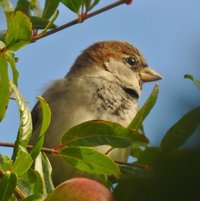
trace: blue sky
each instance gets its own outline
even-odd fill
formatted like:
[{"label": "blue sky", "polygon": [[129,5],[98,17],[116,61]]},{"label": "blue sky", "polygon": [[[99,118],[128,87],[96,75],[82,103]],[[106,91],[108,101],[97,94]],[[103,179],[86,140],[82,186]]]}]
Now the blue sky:
[{"label": "blue sky", "polygon": [[[16,52],[16,56],[20,58],[17,66],[20,73],[19,84],[19,88],[32,109],[36,101],[35,97],[42,94],[44,90],[53,80],[61,78],[65,75],[76,58],[81,52],[85,48],[95,42],[105,40],[121,40],[130,42],[139,48],[143,53],[150,66],[151,66],[163,75],[164,79],[159,81],[160,89],[159,97],[153,110],[146,120],[144,126],[148,137],[153,145],[157,145],[160,141],[167,130],[172,125],[184,114],[193,108],[198,106],[200,102],[200,91],[193,85],[191,81],[183,78],[185,73],[189,73],[194,75],[200,80],[200,11],[200,0],[153,0],[149,1],[143,0],[135,0],[131,6],[123,5],[88,20],[81,24],[76,25],[51,36],[47,37],[27,46]],[[10,101],[9,107],[6,117],[0,125],[0,141],[14,142],[17,133],[19,122],[19,114],[15,101]],[[60,25],[76,17],[72,12],[61,6],[60,9],[60,15],[56,23]],[[144,84],[144,89],[140,101],[140,105],[142,105],[152,90],[154,83]],[[0,29],[5,28],[4,17],[0,9]],[[0,152],[4,154],[10,154],[12,150],[4,148],[0,148]],[[99,6],[114,2],[109,0],[101,0]]]}]

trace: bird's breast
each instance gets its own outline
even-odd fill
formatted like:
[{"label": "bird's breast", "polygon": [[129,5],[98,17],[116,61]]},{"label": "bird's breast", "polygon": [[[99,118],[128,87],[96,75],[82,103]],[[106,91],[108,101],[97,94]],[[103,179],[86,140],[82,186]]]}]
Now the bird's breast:
[{"label": "bird's breast", "polygon": [[93,83],[93,95],[91,99],[91,103],[90,105],[93,112],[97,113],[98,118],[101,119],[115,122],[123,125],[124,126],[128,126],[131,121],[136,114],[138,110],[138,102],[137,98],[133,98],[122,89],[117,83],[105,81],[103,80],[97,80],[101,83],[98,84],[98,82]]}]

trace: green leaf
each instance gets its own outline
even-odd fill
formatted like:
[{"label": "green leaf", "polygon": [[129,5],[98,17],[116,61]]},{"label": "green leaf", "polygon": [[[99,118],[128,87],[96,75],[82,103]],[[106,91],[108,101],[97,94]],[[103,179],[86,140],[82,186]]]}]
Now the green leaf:
[{"label": "green leaf", "polygon": [[[1,30],[0,35],[0,51],[1,51],[6,48],[6,46],[4,42],[2,41],[1,40],[1,36],[3,38],[4,36],[4,32],[3,30],[3,34]],[[3,39],[2,39],[2,40],[3,40]]]},{"label": "green leaf", "polygon": [[0,181],[0,201],[8,201],[9,199],[12,195],[15,189],[17,182],[17,178],[15,174],[15,173],[7,171],[3,176],[3,177]]},{"label": "green leaf", "polygon": [[[48,19],[35,16],[31,16],[33,17],[30,17],[33,27],[33,28],[38,29],[44,29],[48,25],[49,21]],[[49,29],[55,28],[56,26],[55,24],[51,24],[51,26],[48,26],[48,30]]]},{"label": "green leaf", "polygon": [[143,150],[140,146],[134,145],[132,145],[130,154],[132,157],[137,158],[140,156],[143,151]]},{"label": "green leaf", "polygon": [[120,172],[119,173],[119,168],[117,164],[114,163],[114,161],[105,155],[94,150],[94,149],[86,147],[76,147],[71,146],[69,147],[63,148],[59,154],[64,160],[73,166],[81,170],[89,173],[98,174],[112,175],[116,177],[118,177]]},{"label": "green leaf", "polygon": [[14,53],[10,51],[6,51],[6,57],[8,61],[10,64],[12,72],[13,82],[17,87],[18,85],[18,80],[19,74],[17,70],[15,61],[15,57]]},{"label": "green leaf", "polygon": [[196,79],[191,75],[189,74],[185,74],[184,77],[185,78],[191,79],[195,85],[196,85],[199,90],[200,88],[200,81]]},{"label": "green leaf", "polygon": [[10,1],[11,0],[1,0],[0,3],[0,5],[5,13],[8,12],[10,12],[14,11],[14,8]]},{"label": "green leaf", "polygon": [[98,120],[95,120],[91,121],[85,122],[70,129],[63,135],[62,140],[62,144],[66,145],[87,146],[109,145],[113,147],[117,147],[121,148],[129,146],[132,144],[144,144],[148,143],[148,139],[137,131],[125,128],[120,125],[116,123]]},{"label": "green leaf", "polygon": [[31,155],[34,161],[35,157],[36,158],[40,151],[43,145],[45,133],[47,129],[49,126],[51,119],[51,112],[48,104],[42,97],[38,96],[37,98],[38,98],[42,112],[42,121],[40,131],[39,138],[35,144],[32,150],[31,151]]},{"label": "green leaf", "polygon": [[4,118],[8,104],[10,95],[9,84],[8,69],[8,65],[6,59],[6,57],[0,53],[0,121]]},{"label": "green leaf", "polygon": [[101,0],[95,0],[93,1],[89,0],[85,0],[84,3],[85,7],[87,12],[94,8],[99,2]]},{"label": "green leaf", "polygon": [[31,195],[24,199],[22,200],[25,201],[44,201],[44,197],[40,194],[33,194],[35,195]]},{"label": "green leaf", "polygon": [[168,130],[161,143],[161,148],[164,150],[169,150],[177,148],[184,144],[187,140],[193,133],[200,124],[200,107],[197,107],[183,116],[181,119]]},{"label": "green leaf", "polygon": [[17,5],[15,9],[16,10],[20,10],[21,11],[28,16],[32,15],[31,14],[31,5],[29,1],[27,0],[18,0]]},{"label": "green leaf", "polygon": [[8,31],[5,39],[7,47],[7,50],[11,50],[15,51],[26,45],[31,41],[32,37],[32,24],[30,20],[25,14],[20,11],[16,11],[12,18],[9,20],[8,27]]},{"label": "green leaf", "polygon": [[47,154],[42,153],[42,158],[43,172],[45,180],[44,180],[47,193],[49,193],[54,190],[54,187],[51,176],[52,172],[52,168],[49,160],[47,156],[45,155]]},{"label": "green leaf", "polygon": [[10,201],[18,201],[16,197],[12,195],[9,200]]},{"label": "green leaf", "polygon": [[54,1],[49,0],[45,0],[45,4],[43,12],[42,17],[45,18],[49,19],[55,12],[60,2],[60,0],[52,0]]},{"label": "green leaf", "polygon": [[37,38],[39,38],[45,35],[48,29],[53,26],[54,21],[55,21],[58,16],[59,12],[57,9],[53,15],[44,29],[43,29],[41,33],[37,34]]},{"label": "green leaf", "polygon": [[24,194],[26,197],[32,194],[36,194],[39,193],[39,194],[43,193],[43,186],[40,174],[36,171],[31,168],[30,168],[25,174],[18,177],[18,181],[17,186],[20,188],[18,189],[22,189]]},{"label": "green leaf", "polygon": [[5,14],[7,22],[9,21],[12,16],[12,15],[14,12],[14,8],[11,2],[9,1],[11,0],[0,0],[0,5],[2,8]]},{"label": "green leaf", "polygon": [[160,148],[156,147],[148,147],[142,152],[141,153],[137,161],[137,163],[139,163],[147,165],[153,165],[157,159],[158,155],[160,152]]},{"label": "green leaf", "polygon": [[[35,165],[34,169],[39,173],[41,179],[42,187],[42,191],[44,196],[46,196],[48,192],[49,192],[54,189],[54,187],[52,183],[51,178],[50,178],[52,170],[51,170],[51,166],[48,159],[45,155],[40,152],[35,161],[35,162],[34,166]],[[49,167],[50,169],[48,169]]]},{"label": "green leaf", "polygon": [[77,1],[71,0],[61,0],[62,3],[72,11],[76,13],[77,14],[79,14],[79,10],[80,10],[82,4],[82,0],[75,0]]},{"label": "green leaf", "polygon": [[19,146],[19,151],[15,161],[14,162],[13,167],[13,171],[19,176],[23,175],[31,166],[33,161],[31,157],[27,151],[24,147]]},{"label": "green leaf", "polygon": [[17,155],[19,151],[19,146],[26,147],[28,144],[32,131],[32,120],[30,111],[25,101],[15,85],[10,81],[10,86],[15,95],[15,96],[18,106],[20,113],[20,126],[17,138],[17,142],[16,140],[14,151],[13,158],[15,160]]},{"label": "green leaf", "polygon": [[12,167],[12,160],[7,156],[2,156],[0,153],[0,170],[4,172],[5,172],[11,169]]},{"label": "green leaf", "polygon": [[137,130],[142,127],[142,123],[146,117],[148,115],[155,104],[158,96],[159,88],[158,84],[157,83],[154,87],[154,88],[149,97],[145,103],[134,118],[128,127],[129,128],[131,128]]}]

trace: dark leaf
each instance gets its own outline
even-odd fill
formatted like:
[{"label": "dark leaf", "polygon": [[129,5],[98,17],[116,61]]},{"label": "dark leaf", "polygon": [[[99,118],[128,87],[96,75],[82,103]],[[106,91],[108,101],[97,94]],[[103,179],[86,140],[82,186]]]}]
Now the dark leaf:
[{"label": "dark leaf", "polygon": [[45,0],[45,6],[43,11],[42,18],[47,18],[47,19],[51,18],[51,17],[55,12],[60,2],[60,0],[52,0],[54,1],[50,0]]},{"label": "dark leaf", "polygon": [[82,0],[75,0],[77,1],[71,0],[61,0],[62,3],[71,10],[77,14],[79,14],[79,11],[83,2]]},{"label": "dark leaf", "polygon": [[18,0],[17,5],[15,10],[19,10],[26,14],[28,16],[30,16],[31,12],[31,5],[29,1],[27,0]]},{"label": "dark leaf", "polygon": [[84,2],[86,9],[87,12],[93,9],[100,1],[101,0],[91,0],[93,1],[89,0],[85,0]]},{"label": "dark leaf", "polygon": [[194,132],[196,129],[200,124],[200,107],[197,107],[183,116],[181,119],[168,130],[161,143],[161,148],[164,150],[168,150],[177,148],[184,144],[187,140]]},{"label": "dark leaf", "polygon": [[[34,16],[30,17],[30,18],[33,25],[33,28],[38,29],[43,29],[48,25],[49,21],[48,19]],[[47,28],[51,29],[56,27],[57,26],[53,24]]]}]

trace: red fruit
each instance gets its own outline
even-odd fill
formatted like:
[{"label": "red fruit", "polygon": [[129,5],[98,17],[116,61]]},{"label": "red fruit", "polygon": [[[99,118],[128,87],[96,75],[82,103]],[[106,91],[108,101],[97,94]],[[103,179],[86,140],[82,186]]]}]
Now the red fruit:
[{"label": "red fruit", "polygon": [[49,195],[45,201],[114,201],[114,198],[111,192],[102,184],[94,180],[86,178],[77,178],[79,177],[67,180],[56,187],[54,191]]}]

